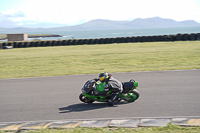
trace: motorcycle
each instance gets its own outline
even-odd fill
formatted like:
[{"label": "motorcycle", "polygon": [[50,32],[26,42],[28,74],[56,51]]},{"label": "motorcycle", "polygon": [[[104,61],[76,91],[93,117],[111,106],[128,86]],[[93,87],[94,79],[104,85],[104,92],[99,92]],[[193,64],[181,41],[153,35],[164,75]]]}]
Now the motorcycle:
[{"label": "motorcycle", "polygon": [[[106,83],[104,82],[100,83],[98,82],[94,82],[94,80],[89,80],[83,85],[82,89],[82,93],[79,96],[80,101],[84,102],[85,103],[92,103],[96,101],[101,102],[108,102],[109,99],[112,94],[112,90],[110,90],[107,94],[107,96],[104,96],[96,95],[100,92],[104,91],[104,87]],[[138,82],[133,80],[128,81],[130,82],[122,82],[123,88],[123,90],[119,96],[119,99],[115,102],[117,103],[121,101],[122,100],[129,102],[133,102],[138,99],[140,95],[138,90],[136,90],[138,86]]]}]

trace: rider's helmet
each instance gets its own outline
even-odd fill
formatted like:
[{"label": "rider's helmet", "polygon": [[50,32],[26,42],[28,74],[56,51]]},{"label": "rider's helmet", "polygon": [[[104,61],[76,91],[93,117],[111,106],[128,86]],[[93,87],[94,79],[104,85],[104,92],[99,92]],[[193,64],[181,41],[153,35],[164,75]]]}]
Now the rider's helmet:
[{"label": "rider's helmet", "polygon": [[108,78],[108,73],[107,72],[103,72],[99,74],[99,79],[102,83],[103,82]]}]

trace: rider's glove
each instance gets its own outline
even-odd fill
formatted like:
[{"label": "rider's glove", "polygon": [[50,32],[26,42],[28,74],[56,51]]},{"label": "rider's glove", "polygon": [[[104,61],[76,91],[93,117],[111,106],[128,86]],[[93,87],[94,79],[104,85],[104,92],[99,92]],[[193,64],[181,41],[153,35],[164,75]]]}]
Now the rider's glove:
[{"label": "rider's glove", "polygon": [[90,80],[94,83],[95,83],[100,79],[95,78],[95,79]]}]

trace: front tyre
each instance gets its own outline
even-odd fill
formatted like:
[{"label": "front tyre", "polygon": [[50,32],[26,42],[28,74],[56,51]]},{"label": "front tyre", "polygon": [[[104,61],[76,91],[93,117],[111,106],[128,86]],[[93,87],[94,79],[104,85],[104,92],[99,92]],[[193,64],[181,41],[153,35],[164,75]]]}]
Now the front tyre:
[{"label": "front tyre", "polygon": [[84,102],[85,103],[93,103],[95,101],[87,97],[82,94],[80,94],[79,97],[80,101]]}]

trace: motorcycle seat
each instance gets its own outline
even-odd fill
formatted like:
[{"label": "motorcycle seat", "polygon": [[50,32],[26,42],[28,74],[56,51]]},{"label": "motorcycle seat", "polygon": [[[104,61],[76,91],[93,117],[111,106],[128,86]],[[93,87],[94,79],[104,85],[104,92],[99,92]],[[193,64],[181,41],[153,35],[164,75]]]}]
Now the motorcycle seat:
[{"label": "motorcycle seat", "polygon": [[130,91],[132,87],[133,89],[134,85],[134,82],[122,82],[123,89],[122,93],[126,93]]}]

